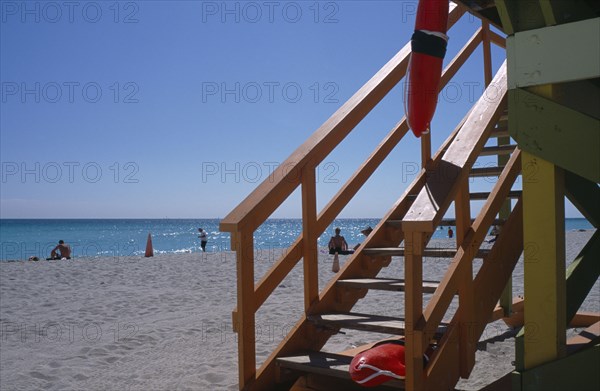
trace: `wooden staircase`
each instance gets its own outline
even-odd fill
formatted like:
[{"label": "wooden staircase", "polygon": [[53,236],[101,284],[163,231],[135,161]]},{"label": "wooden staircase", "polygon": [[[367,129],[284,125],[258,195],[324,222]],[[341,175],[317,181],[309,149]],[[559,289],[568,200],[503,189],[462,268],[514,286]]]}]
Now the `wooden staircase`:
[{"label": "wooden staircase", "polygon": [[[407,350],[413,349],[413,371],[423,367],[422,359],[425,348],[432,342],[437,348],[437,352],[426,372],[413,377],[407,376],[406,382],[387,383],[387,387],[418,389],[451,389],[462,374],[467,377],[474,363],[475,345],[485,326],[491,318],[498,299],[522,251],[522,226],[519,202],[508,221],[494,219],[502,203],[508,198],[520,198],[520,192],[510,190],[520,170],[518,151],[511,145],[513,155],[507,166],[495,170],[502,175],[492,192],[486,194],[486,204],[474,222],[468,215],[465,221],[457,220],[457,231],[464,236],[459,248],[429,248],[424,246],[437,226],[433,221],[444,215],[446,209],[438,209],[427,219],[409,220],[406,218],[427,209],[417,197],[404,196],[397,205],[410,204],[399,209],[407,209],[402,219],[384,219],[323,294],[305,319],[309,324],[322,327],[320,333],[336,333],[344,329],[360,330],[405,337]],[[336,377],[328,371],[347,371],[352,355],[335,355],[333,368],[329,353],[316,350],[297,355],[274,358],[281,373],[291,375],[306,374]],[[350,309],[357,297],[362,297],[368,289],[405,292],[405,308],[416,308],[413,317],[387,316],[353,313]],[[421,185],[418,179],[414,185],[422,192],[429,193],[432,178],[436,178],[436,168],[441,167],[445,158],[461,142],[464,132],[472,136],[475,132],[468,128],[469,119],[480,113],[476,110],[470,113],[443,153],[432,158],[431,170],[424,172],[426,182]],[[443,281],[424,281],[420,270],[423,257],[433,257],[442,260],[453,259]],[[374,270],[389,264],[391,257],[405,257],[405,278],[388,279],[365,276],[365,262]],[[491,248],[479,248],[492,223],[505,223],[506,234]],[[472,272],[469,266],[475,258],[483,258],[485,266],[496,262],[505,273],[499,273],[498,266],[483,267],[474,280],[463,275]],[[475,300],[473,293],[479,283],[492,290],[493,300]],[[457,294],[461,303],[458,311],[450,321],[442,321],[450,302]],[[494,126],[494,119],[489,123],[479,125],[481,151],[489,136],[489,132]],[[413,221],[430,223],[434,230],[411,232],[407,229]],[[434,294],[433,298],[423,312],[422,294]],[[421,237],[420,245],[406,240],[407,233]],[[459,191],[446,190],[445,199],[454,201]],[[468,165],[462,168],[466,181],[472,174],[472,169]],[[463,202],[483,198],[481,192],[472,197],[462,198]],[[502,110],[502,103],[492,109],[499,114]],[[396,236],[395,246],[390,246],[389,239]],[[462,307],[468,305],[471,310],[462,312]],[[388,216],[396,215],[398,210],[391,210]],[[447,186],[452,187],[454,182],[449,181]],[[509,148],[501,148],[502,153]],[[504,76],[500,74],[497,82]]]},{"label": "wooden staircase", "polygon": [[[335,353],[322,350],[330,338],[347,330],[357,330],[377,334],[405,338],[407,375],[405,381],[394,381],[373,389],[443,390],[452,389],[460,377],[467,378],[473,367],[477,341],[488,323],[504,288],[523,249],[521,193],[512,188],[520,171],[520,152],[507,138],[506,65],[502,66],[492,81],[489,43],[503,44],[485,22],[442,73],[442,88],[481,42],[484,46],[486,83],[493,88],[496,99],[480,98],[432,157],[430,135],[422,137],[422,171],[331,281],[320,292],[318,286],[318,252],[316,240],[408,131],[406,119],[402,119],[320,213],[316,210],[315,168],[352,129],[405,74],[410,51],[409,43],[310,138],[268,179],[221,222],[221,230],[232,233],[232,248],[237,252],[238,304],[233,313],[234,328],[238,335],[240,389],[256,390],[277,389],[312,390],[341,389],[362,389],[349,380],[348,366],[356,350]],[[255,313],[300,260],[304,263],[304,311],[300,318],[260,368],[256,369]],[[255,285],[253,232],[300,185],[302,189],[303,233]],[[386,291],[390,299],[398,302],[397,313],[383,315],[353,312],[353,307],[370,290]],[[426,247],[440,225],[456,225],[456,247],[442,248]],[[423,280],[424,257],[439,258],[446,269],[440,281]],[[470,191],[472,177],[494,177],[490,192]],[[405,274],[389,278],[378,277],[380,270],[403,261]],[[476,167],[478,157],[503,155],[505,164],[491,167]],[[492,224],[503,225],[502,233],[491,246],[481,247]],[[449,15],[450,27],[464,14],[464,8],[452,6]],[[480,213],[473,219],[471,215],[471,201],[485,201]],[[512,199],[517,200],[510,215],[498,218],[500,211]],[[424,366],[423,353],[431,346],[436,347],[429,363]],[[455,218],[444,218],[453,204]],[[475,271],[472,264],[477,257],[482,265]],[[488,145],[491,139],[498,139],[497,145]],[[288,162],[297,170],[290,174]],[[424,307],[424,294],[430,298]]]}]

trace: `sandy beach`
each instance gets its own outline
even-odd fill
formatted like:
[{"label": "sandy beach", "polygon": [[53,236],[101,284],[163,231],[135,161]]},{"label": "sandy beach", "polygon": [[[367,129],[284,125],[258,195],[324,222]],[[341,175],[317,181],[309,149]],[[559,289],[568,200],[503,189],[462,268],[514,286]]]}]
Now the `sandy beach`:
[{"label": "sandy beach", "polygon": [[[236,298],[235,254],[231,252],[158,255],[152,258],[128,257],[77,259],[66,261],[0,262],[0,390],[237,390],[237,344],[231,325],[231,314]],[[257,314],[257,360],[261,363],[297,320],[302,308],[302,275],[300,267],[296,267]],[[476,366],[470,379],[461,381],[456,388],[473,391],[511,371],[514,358],[513,331],[501,322],[489,324],[480,343]],[[371,292],[355,306],[355,312],[401,314],[402,295],[396,303],[380,292]],[[332,351],[346,349],[367,342],[365,333],[348,331],[346,335],[333,337],[326,347]],[[567,232],[567,262],[571,261],[594,232]],[[281,249],[256,252],[256,273],[257,279],[274,263]],[[424,279],[440,279],[449,260],[425,259]],[[331,271],[332,257],[322,252],[320,260],[320,288],[335,275]],[[585,310],[600,311],[600,287],[597,283],[584,305]],[[395,258],[380,276],[403,277],[401,258]],[[523,268],[521,259],[514,274],[514,295],[523,295]],[[451,241],[438,240],[432,245],[447,246]]]}]

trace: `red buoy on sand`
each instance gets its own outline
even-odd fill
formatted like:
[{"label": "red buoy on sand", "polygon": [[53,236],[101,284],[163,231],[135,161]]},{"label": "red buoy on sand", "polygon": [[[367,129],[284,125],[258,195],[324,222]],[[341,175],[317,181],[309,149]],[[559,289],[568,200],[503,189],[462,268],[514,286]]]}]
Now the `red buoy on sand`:
[{"label": "red buoy on sand", "polygon": [[145,257],[153,257],[154,253],[153,252],[153,247],[152,242],[151,233],[149,233],[147,239],[147,243],[145,253]]},{"label": "red buoy on sand", "polygon": [[[372,347],[356,355],[351,362],[349,368],[350,375],[353,381],[364,387],[373,387],[394,379],[399,380],[404,380],[406,375],[405,360],[405,348],[403,339],[397,340],[388,340],[379,342]],[[427,365],[434,348],[433,346],[429,346],[423,357],[424,365]]]},{"label": "red buoy on sand", "polygon": [[390,341],[373,347],[356,355],[351,362],[349,370],[352,380],[365,387],[373,387],[393,379],[402,380],[405,378],[405,350],[403,341]]},{"label": "red buoy on sand", "polygon": [[429,132],[430,124],[436,108],[443,63],[446,50],[448,37],[446,36],[449,7],[449,0],[419,0],[415,25],[415,31],[411,40],[412,51],[409,68],[409,78],[407,90],[407,118],[409,126],[417,137]]}]

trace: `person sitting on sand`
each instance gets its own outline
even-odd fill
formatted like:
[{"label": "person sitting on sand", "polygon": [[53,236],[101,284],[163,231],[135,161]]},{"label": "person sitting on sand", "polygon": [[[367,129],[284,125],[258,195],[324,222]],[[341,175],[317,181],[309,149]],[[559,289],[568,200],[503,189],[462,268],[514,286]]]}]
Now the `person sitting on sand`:
[{"label": "person sitting on sand", "polygon": [[328,244],[329,254],[333,254],[337,253],[341,255],[351,254],[355,251],[351,250],[348,250],[348,245],[344,237],[340,235],[341,229],[339,228],[335,228],[335,236],[332,236]]},{"label": "person sitting on sand", "polygon": [[71,249],[69,245],[65,244],[63,240],[59,240],[58,245],[51,251],[50,258],[47,258],[47,260],[52,260],[71,259]]}]

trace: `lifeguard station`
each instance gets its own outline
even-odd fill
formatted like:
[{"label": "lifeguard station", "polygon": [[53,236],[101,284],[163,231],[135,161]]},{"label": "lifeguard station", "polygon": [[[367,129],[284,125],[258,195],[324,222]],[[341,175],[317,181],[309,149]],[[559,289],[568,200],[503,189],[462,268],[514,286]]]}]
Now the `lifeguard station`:
[{"label": "lifeguard station", "polygon": [[[403,148],[402,140],[409,130],[403,117],[321,211],[317,211],[315,169],[406,74],[411,48],[409,42],[275,171],[220,223],[221,230],[231,233],[232,247],[237,253],[237,306],[233,313],[233,324],[238,336],[240,389],[343,390],[363,389],[350,380],[348,368],[353,352],[322,352],[329,338],[348,328],[406,337],[406,380],[389,382],[375,389],[453,390],[459,378],[468,378],[474,366],[477,343],[488,323],[503,318],[521,329],[517,337],[515,371],[504,379],[503,390],[600,389],[600,315],[578,312],[600,274],[600,230],[596,231],[575,260],[565,259],[564,196],[598,229],[600,222],[600,1],[569,0],[462,0],[450,4],[449,28],[468,12],[480,19],[482,25],[444,69],[440,88],[445,87],[479,45],[483,45],[483,71],[488,89],[433,154],[430,135],[421,137],[422,170],[332,280],[320,290],[317,240],[394,148]],[[304,273],[304,309],[295,326],[259,368],[256,364],[255,314],[301,259]],[[255,281],[253,233],[298,186],[301,190],[303,232],[264,276]],[[403,312],[384,316],[353,312],[353,306],[371,290],[381,290],[402,304]],[[439,225],[456,225],[456,248],[429,248],[429,240]],[[424,281],[423,257],[451,257],[441,281]],[[524,299],[513,299],[510,275],[524,252]],[[506,48],[506,61],[493,76],[491,61],[491,44]],[[488,193],[470,191],[470,177],[494,177]],[[380,270],[402,261],[404,274],[392,279],[378,277]],[[481,245],[493,224],[502,225],[502,232],[490,248]],[[479,167],[476,163],[480,157],[497,155],[496,167]],[[424,366],[423,354],[432,342],[437,347],[430,361]],[[568,325],[580,327],[583,331],[570,339],[566,338]],[[471,213],[471,201],[485,202],[477,215]],[[451,219],[445,218],[451,204],[456,215]],[[523,189],[515,189],[514,183],[520,175]],[[490,29],[490,24],[506,34],[506,38]],[[458,300],[458,308],[450,311],[450,302]]]}]

